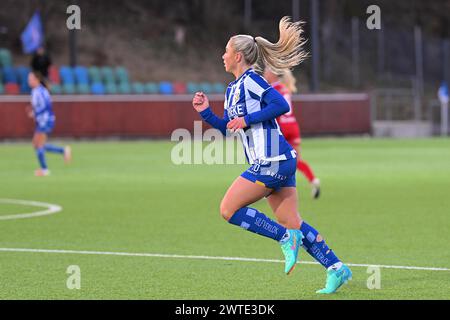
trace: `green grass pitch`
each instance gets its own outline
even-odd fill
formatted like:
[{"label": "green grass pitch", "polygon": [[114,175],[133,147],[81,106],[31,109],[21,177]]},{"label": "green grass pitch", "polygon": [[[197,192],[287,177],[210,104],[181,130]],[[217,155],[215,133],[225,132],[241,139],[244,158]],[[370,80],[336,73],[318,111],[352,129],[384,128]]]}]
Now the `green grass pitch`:
[{"label": "green grass pitch", "polygon": [[[52,176],[38,179],[32,175],[37,163],[30,143],[0,144],[0,198],[40,201],[60,205],[64,210],[52,215],[24,219],[0,220],[0,248],[54,249],[61,250],[192,255],[270,259],[282,260],[282,253],[277,243],[228,224],[219,215],[218,209],[221,198],[232,181],[245,169],[246,165],[173,165],[169,155],[174,143],[164,141],[136,141],[132,142],[72,142],[74,161],[68,166],[56,155],[47,155]],[[309,186],[298,172],[297,179],[301,216],[319,230],[330,246],[344,262],[358,264],[450,268],[450,139],[391,140],[356,138],[337,139],[304,139],[303,156],[311,165],[322,182],[322,196],[317,202],[311,199]],[[353,280],[334,295],[320,296],[314,292],[324,286],[326,274],[322,267],[314,264],[299,264],[290,276],[283,275],[283,263],[114,255],[0,251],[0,299],[371,299],[450,299],[450,271],[418,270],[381,268],[381,288],[369,290],[367,267],[352,266]],[[78,265],[81,271],[81,289],[67,289],[66,282],[69,276],[66,272],[69,265]],[[0,203],[0,216],[32,212],[36,207]],[[273,217],[266,202],[261,200],[254,206]],[[302,249],[299,258],[305,261],[313,261]]]}]

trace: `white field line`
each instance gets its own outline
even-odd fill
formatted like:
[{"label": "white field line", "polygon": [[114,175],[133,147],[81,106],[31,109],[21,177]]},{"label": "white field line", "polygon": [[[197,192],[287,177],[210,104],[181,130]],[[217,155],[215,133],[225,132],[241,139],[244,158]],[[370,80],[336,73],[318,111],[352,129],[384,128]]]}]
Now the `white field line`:
[{"label": "white field line", "polygon": [[4,203],[9,204],[13,204],[31,206],[42,207],[47,209],[45,210],[28,213],[24,213],[9,215],[1,215],[0,220],[6,220],[19,219],[36,217],[41,216],[50,215],[58,212],[62,210],[62,207],[58,205],[47,203],[32,201],[25,200],[9,199],[0,199],[0,204]]},{"label": "white field line", "polygon": [[[189,255],[169,254],[145,253],[110,252],[94,251],[61,250],[51,249],[41,249],[19,248],[0,248],[0,252],[16,252],[39,253],[70,254],[93,255],[125,256],[136,257],[146,257],[184,259],[213,260],[238,261],[255,262],[284,263],[284,260],[237,257],[206,256]],[[348,266],[359,267],[369,267],[376,266],[382,268],[409,270],[442,271],[450,271],[450,268],[423,267],[409,266],[384,265],[370,264],[359,264],[347,263]],[[311,264],[320,265],[316,262],[304,261],[300,261],[301,264]]]}]

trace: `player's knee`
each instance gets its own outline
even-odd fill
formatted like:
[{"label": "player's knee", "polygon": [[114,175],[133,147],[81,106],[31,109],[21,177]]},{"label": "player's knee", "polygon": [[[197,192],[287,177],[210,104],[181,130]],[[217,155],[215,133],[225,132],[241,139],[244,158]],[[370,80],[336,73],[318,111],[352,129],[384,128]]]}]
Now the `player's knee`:
[{"label": "player's knee", "polygon": [[44,146],[44,142],[43,140],[38,138],[39,137],[34,137],[32,141],[32,144],[35,149],[42,148]]},{"label": "player's knee", "polygon": [[220,207],[220,213],[223,218],[228,221],[232,217],[236,210],[234,210],[234,208],[227,203],[223,201],[222,200]]}]

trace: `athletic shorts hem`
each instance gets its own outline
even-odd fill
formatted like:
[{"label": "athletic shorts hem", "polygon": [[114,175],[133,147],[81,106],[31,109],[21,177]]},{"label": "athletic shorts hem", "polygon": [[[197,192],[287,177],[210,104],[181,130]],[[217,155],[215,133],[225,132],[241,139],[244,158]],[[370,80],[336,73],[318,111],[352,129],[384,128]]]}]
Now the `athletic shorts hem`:
[{"label": "athletic shorts hem", "polygon": [[[242,177],[254,183],[276,191],[284,187],[296,187],[296,165],[297,161],[296,157],[291,159],[272,163],[268,166],[253,165],[241,174],[241,178]],[[276,168],[277,172],[273,172],[274,168]]]}]

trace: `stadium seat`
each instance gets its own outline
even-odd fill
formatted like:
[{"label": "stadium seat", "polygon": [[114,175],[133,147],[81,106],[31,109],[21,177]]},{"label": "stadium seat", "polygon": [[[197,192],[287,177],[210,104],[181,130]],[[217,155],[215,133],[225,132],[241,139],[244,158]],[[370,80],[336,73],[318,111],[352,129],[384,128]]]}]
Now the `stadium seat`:
[{"label": "stadium seat", "polygon": [[51,94],[60,94],[62,93],[62,89],[61,85],[57,84],[53,84],[51,85],[50,86],[50,90]]},{"label": "stadium seat", "polygon": [[117,94],[117,87],[115,83],[107,83],[105,86],[105,92],[108,94]]},{"label": "stadium seat", "polygon": [[129,78],[127,70],[123,67],[120,66],[115,68],[115,74],[117,79],[119,83],[127,83],[129,82]]},{"label": "stadium seat", "polygon": [[195,92],[200,91],[199,85],[196,83],[192,82],[188,82],[187,85],[187,92],[191,94],[194,94]]},{"label": "stadium seat", "polygon": [[17,76],[15,71],[13,67],[9,66],[5,66],[4,68],[3,66],[3,79],[4,83],[17,83]]},{"label": "stadium seat", "polygon": [[181,82],[174,82],[173,85],[173,93],[178,94],[186,94],[187,92],[187,88],[185,83]]},{"label": "stadium seat", "polygon": [[81,84],[78,84],[76,88],[77,93],[82,94],[89,94],[90,92],[90,88],[89,84],[85,83]]},{"label": "stadium seat", "polygon": [[4,88],[2,83],[0,81],[0,94],[3,94],[4,92]]},{"label": "stadium seat", "polygon": [[28,84],[28,75],[30,71],[30,68],[23,66],[19,66],[15,68],[15,69],[20,90],[20,94],[21,93],[27,94],[31,92],[31,89]]},{"label": "stadium seat", "polygon": [[6,94],[11,94],[15,95],[20,93],[20,89],[17,83],[6,83],[4,87],[4,88]]},{"label": "stadium seat", "polygon": [[98,67],[94,66],[88,68],[88,72],[90,80],[90,83],[97,83],[101,82],[101,77],[100,70]]},{"label": "stadium seat", "polygon": [[104,85],[100,82],[96,82],[91,85],[91,93],[93,94],[100,95],[105,94],[105,90]]},{"label": "stadium seat", "polygon": [[163,81],[159,83],[159,92],[162,94],[168,95],[173,94],[173,87],[171,82]]},{"label": "stadium seat", "polygon": [[62,92],[65,94],[75,94],[76,92],[76,88],[74,84],[72,83],[64,83],[62,86]]},{"label": "stadium seat", "polygon": [[121,82],[123,83],[119,83],[118,88],[118,93],[121,94],[130,94],[131,92],[131,87],[129,83],[127,82]]},{"label": "stadium seat", "polygon": [[73,70],[76,82],[78,84],[88,85],[89,83],[89,76],[87,68],[83,66],[76,66]]},{"label": "stadium seat", "polygon": [[223,83],[219,83],[217,82],[213,84],[212,87],[213,92],[219,94],[225,94],[226,88],[226,87]]},{"label": "stadium seat", "polygon": [[56,84],[60,84],[61,82],[59,71],[58,67],[54,65],[51,65],[49,68],[49,78],[50,82]]},{"label": "stadium seat", "polygon": [[157,84],[153,82],[147,82],[145,85],[145,93],[150,94],[157,94],[159,89]]},{"label": "stadium seat", "polygon": [[199,85],[200,92],[201,91],[205,93],[205,94],[209,94],[213,93],[213,88],[211,84],[207,82],[201,82]]},{"label": "stadium seat", "polygon": [[102,79],[105,84],[115,83],[115,78],[114,73],[112,68],[107,66],[105,66],[100,69],[100,71]]},{"label": "stadium seat", "polygon": [[68,66],[61,66],[59,70],[61,80],[62,84],[74,84],[75,82],[75,80],[72,68]]},{"label": "stadium seat", "polygon": [[23,94],[29,94],[31,93],[31,89],[29,85],[28,86],[28,82],[23,82],[25,83],[21,83],[19,87],[20,89],[20,93]]},{"label": "stadium seat", "polygon": [[144,85],[142,83],[138,82],[133,82],[131,88],[132,86],[132,92],[136,94],[144,94],[145,92]]},{"label": "stadium seat", "polygon": [[31,71],[30,68],[23,66],[18,66],[15,68],[16,72],[16,73],[21,80],[26,78],[28,77],[28,73]]},{"label": "stadium seat", "polygon": [[12,62],[11,54],[9,50],[4,48],[1,48],[0,51],[0,66],[5,67],[10,67],[13,65]]}]

